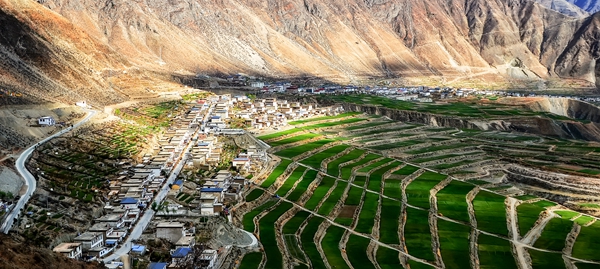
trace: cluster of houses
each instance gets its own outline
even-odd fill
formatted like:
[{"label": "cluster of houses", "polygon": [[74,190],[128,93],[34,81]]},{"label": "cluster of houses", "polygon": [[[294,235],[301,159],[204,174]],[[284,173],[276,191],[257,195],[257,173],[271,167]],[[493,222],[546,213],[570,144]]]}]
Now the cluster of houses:
[{"label": "cluster of houses", "polygon": [[336,114],[343,110],[341,107],[319,107],[315,104],[300,104],[300,102],[289,102],[288,100],[273,98],[269,98],[252,100],[240,97],[234,105],[240,110],[235,113],[235,116],[245,120],[247,126],[259,130],[269,128],[277,129],[287,125],[288,120],[294,120],[307,117],[311,117],[317,115],[325,115]]}]

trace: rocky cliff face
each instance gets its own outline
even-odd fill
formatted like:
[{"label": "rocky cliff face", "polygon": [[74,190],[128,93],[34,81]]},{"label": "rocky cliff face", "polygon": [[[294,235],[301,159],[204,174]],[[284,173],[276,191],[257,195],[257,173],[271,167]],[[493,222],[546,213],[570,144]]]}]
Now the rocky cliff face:
[{"label": "rocky cliff face", "polygon": [[[267,76],[313,76],[331,80],[350,82],[373,76],[401,77],[412,83],[484,83],[495,84],[543,79],[573,78],[593,84],[598,76],[598,15],[579,19],[555,12],[528,0],[502,0],[496,1],[474,0],[432,0],[427,2],[411,0],[241,0],[176,0],[170,1],[148,0],[135,1],[115,0],[0,0],[0,14],[5,22],[1,25],[14,34],[5,34],[0,54],[9,65],[2,66],[0,81],[28,91],[54,88],[63,94],[54,98],[76,98],[88,96],[87,92],[110,87],[113,83],[107,73],[120,73],[133,68],[143,75],[159,74],[164,77],[174,73],[190,74],[203,73],[209,74],[242,72]],[[114,102],[126,97],[126,89],[113,92],[105,90],[105,100]]]},{"label": "rocky cliff face", "polygon": [[565,0],[573,4],[590,13],[595,13],[599,11],[600,11],[600,2],[596,0]]}]

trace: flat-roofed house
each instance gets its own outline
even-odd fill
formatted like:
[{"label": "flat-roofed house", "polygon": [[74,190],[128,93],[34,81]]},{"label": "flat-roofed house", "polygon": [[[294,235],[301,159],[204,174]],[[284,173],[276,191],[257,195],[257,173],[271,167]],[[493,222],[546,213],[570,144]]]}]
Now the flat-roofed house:
[{"label": "flat-roofed house", "polygon": [[82,254],[82,248],[81,243],[61,243],[53,249],[53,252],[61,253],[62,254],[69,258],[76,259],[77,259],[81,258]]}]

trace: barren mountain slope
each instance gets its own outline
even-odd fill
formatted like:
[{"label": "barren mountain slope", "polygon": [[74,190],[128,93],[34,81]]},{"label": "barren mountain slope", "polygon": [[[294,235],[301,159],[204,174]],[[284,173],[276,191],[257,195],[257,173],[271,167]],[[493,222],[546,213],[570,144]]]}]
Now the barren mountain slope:
[{"label": "barren mountain slope", "polygon": [[[407,0],[174,0],[169,1],[151,0],[130,1],[120,0],[39,0],[42,4],[29,0],[0,0],[3,33],[21,33],[0,35],[0,55],[5,58],[1,72],[5,83],[38,95],[43,90],[77,99],[103,88],[111,88],[126,78],[114,78],[115,73],[131,72],[148,77],[158,74],[164,78],[175,72],[187,74],[204,73],[210,74],[243,72],[268,76],[316,76],[331,80],[352,81],[372,76],[402,77],[425,83],[432,81],[494,83],[567,78],[582,79],[592,84],[596,81],[595,67],[597,44],[596,16],[578,19],[548,9],[532,1],[438,0],[425,1]],[[104,91],[106,103],[128,98],[128,87]]]}]

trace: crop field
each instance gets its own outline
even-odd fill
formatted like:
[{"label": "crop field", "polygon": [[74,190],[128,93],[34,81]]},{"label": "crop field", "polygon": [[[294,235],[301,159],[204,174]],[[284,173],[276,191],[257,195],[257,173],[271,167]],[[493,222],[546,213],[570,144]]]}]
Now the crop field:
[{"label": "crop field", "polygon": [[[298,129],[310,132],[276,141],[274,136],[270,141],[273,146],[295,143],[293,147],[273,153],[284,158],[268,177],[244,197],[248,202],[278,194],[284,202],[273,198],[253,208],[241,208],[243,215],[235,221],[247,230],[259,233],[264,252],[255,259],[267,261],[267,268],[296,268],[403,268],[401,262],[412,268],[470,268],[473,263],[484,269],[516,268],[519,258],[512,248],[521,248],[529,268],[567,268],[562,257],[570,259],[581,268],[598,266],[589,262],[600,262],[599,248],[600,224],[594,217],[574,211],[550,201],[541,199],[519,186],[506,181],[506,170],[480,170],[485,165],[499,167],[517,160],[522,165],[562,172],[568,169],[575,174],[584,169],[599,169],[600,153],[584,143],[547,138],[541,139],[532,135],[411,125],[378,119],[366,123],[336,124],[342,121],[303,123]],[[474,105],[441,105],[413,104],[417,108],[455,115],[482,113],[483,118],[499,115],[514,115],[508,107],[478,107]],[[514,219],[518,234],[515,245],[507,239],[511,222],[507,218]],[[556,216],[532,230],[543,212]],[[400,148],[386,141],[405,136],[414,136],[398,143],[409,142]],[[593,210],[600,206],[592,202],[577,202],[577,206]],[[569,236],[574,236],[572,253],[563,253]],[[283,225],[273,225],[286,212],[290,214]],[[315,151],[333,140],[340,144],[327,149]],[[514,201],[507,196],[520,200],[512,212],[507,204]],[[297,168],[281,179],[282,174],[290,165]],[[269,187],[278,179],[282,185],[277,191]],[[314,153],[299,160],[295,157],[309,151]],[[322,135],[335,138],[309,142]],[[447,184],[432,194],[432,189],[442,182]],[[363,116],[350,115],[346,119],[363,120]],[[572,230],[581,226],[580,234],[571,234]],[[285,248],[277,248],[277,241],[284,243]],[[321,167],[324,159],[331,159],[325,167]],[[477,188],[476,195],[466,197]],[[448,108],[460,111],[443,112]],[[471,249],[472,242],[477,242],[475,249]],[[372,151],[377,146],[381,154]]]},{"label": "crop field", "polygon": [[351,175],[353,167],[357,167],[363,165],[369,162],[377,159],[381,157],[380,155],[374,154],[368,154],[361,159],[357,161],[342,167],[341,170],[341,178],[345,180],[350,180]]},{"label": "crop field", "polygon": [[326,116],[313,118],[302,120],[298,120],[289,122],[288,124],[293,125],[298,125],[312,122],[330,120],[354,116],[361,114],[362,113],[354,112],[348,112],[346,113],[342,113],[335,116]]},{"label": "crop field", "polygon": [[241,262],[239,269],[258,269],[263,257],[263,254],[260,252],[255,252],[251,253],[245,254]]},{"label": "crop field", "polygon": [[273,147],[279,146],[282,145],[289,144],[301,141],[315,138],[321,136],[320,134],[310,133],[305,133],[307,134],[302,134],[295,136],[276,141],[270,142],[268,144]]},{"label": "crop field", "polygon": [[277,152],[274,154],[276,155],[287,158],[292,158],[300,155],[305,152],[314,150],[321,147],[326,144],[333,142],[333,140],[327,139],[322,139],[324,140],[320,140],[306,144],[290,148],[285,149]]},{"label": "crop field", "polygon": [[340,164],[357,159],[365,153],[365,150],[355,149],[348,153],[328,163],[327,168],[327,173],[335,177],[339,176],[339,168]]},{"label": "crop field", "polygon": [[287,199],[294,202],[298,201],[302,195],[306,192],[309,186],[316,178],[318,174],[318,172],[314,170],[308,170],[304,175],[301,180],[296,186],[292,192],[288,195]]},{"label": "crop field", "polygon": [[321,162],[326,159],[336,155],[349,148],[349,145],[337,145],[318,153],[311,156],[305,159],[300,161],[300,163],[304,164],[313,168],[318,169],[321,167]]},{"label": "crop field", "polygon": [[442,174],[426,171],[409,184],[406,188],[406,194],[408,199],[408,203],[414,206],[420,207],[426,209],[430,207],[429,200],[430,195],[429,194],[430,190],[446,178],[447,176]]},{"label": "crop field", "polygon": [[461,221],[469,224],[468,205],[466,199],[466,195],[476,186],[464,182],[453,180],[445,187],[436,194],[438,210],[439,214],[454,220]]}]

